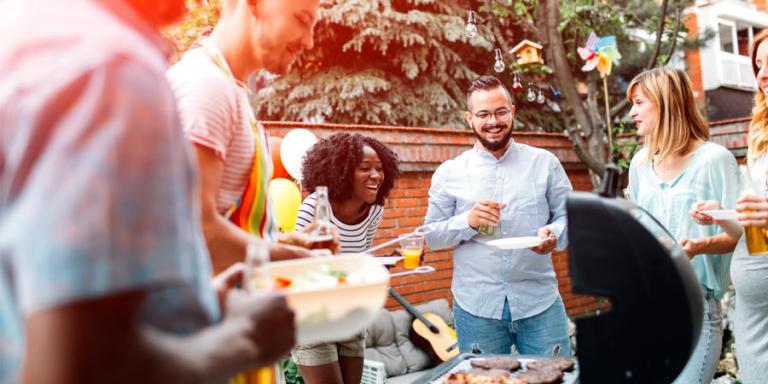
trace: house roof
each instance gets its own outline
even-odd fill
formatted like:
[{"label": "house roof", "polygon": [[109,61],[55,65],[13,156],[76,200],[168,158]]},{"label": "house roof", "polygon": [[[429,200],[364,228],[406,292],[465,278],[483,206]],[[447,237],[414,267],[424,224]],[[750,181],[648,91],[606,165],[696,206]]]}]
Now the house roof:
[{"label": "house roof", "polygon": [[509,53],[514,53],[523,48],[524,46],[529,45],[537,49],[543,49],[543,46],[530,40],[524,39],[509,51]]}]

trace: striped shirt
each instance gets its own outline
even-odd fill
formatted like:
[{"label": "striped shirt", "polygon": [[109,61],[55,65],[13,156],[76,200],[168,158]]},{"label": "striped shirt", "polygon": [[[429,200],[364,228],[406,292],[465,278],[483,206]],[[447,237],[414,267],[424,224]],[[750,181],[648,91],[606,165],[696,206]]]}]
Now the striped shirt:
[{"label": "striped shirt", "polygon": [[[354,224],[346,224],[336,218],[331,210],[331,223],[337,228],[339,233],[341,253],[360,253],[370,248],[374,239],[376,231],[382,219],[384,207],[380,205],[372,205],[369,210],[368,215],[360,223]],[[316,199],[315,192],[304,200],[299,210],[296,224],[297,230],[310,225],[314,218]]]},{"label": "striped shirt", "polygon": [[217,198],[217,211],[223,215],[242,195],[248,180],[256,151],[254,132],[250,125],[245,111],[241,110],[238,98],[247,98],[245,87],[227,76],[216,64],[202,47],[187,52],[180,61],[167,71],[167,75],[176,97],[185,134],[191,142],[213,150],[223,163],[222,178]]}]

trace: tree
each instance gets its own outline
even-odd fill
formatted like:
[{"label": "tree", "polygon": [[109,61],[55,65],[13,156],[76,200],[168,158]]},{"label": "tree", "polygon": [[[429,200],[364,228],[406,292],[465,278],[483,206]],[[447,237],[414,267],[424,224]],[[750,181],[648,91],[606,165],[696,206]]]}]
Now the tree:
[{"label": "tree", "polygon": [[[626,48],[630,44],[627,34],[632,29],[648,29],[654,20],[654,12],[660,12],[656,16],[655,43],[643,70],[667,63],[674,53],[682,27],[681,12],[682,3],[678,0],[674,0],[676,9],[674,17],[669,18],[667,14],[668,0],[663,0],[659,10],[653,3],[633,1],[602,2],[596,5],[594,1],[581,0],[566,2],[562,8],[557,0],[541,0],[535,8],[541,19],[545,20],[540,32],[544,37],[548,56],[553,58],[554,76],[561,85],[567,113],[562,116],[568,120],[566,132],[577,154],[594,174],[601,175],[606,162],[614,160],[614,154],[606,154],[605,135],[607,122],[600,116],[599,109],[596,75],[592,73],[584,74],[573,69],[582,66],[573,53],[575,49],[566,50],[567,45],[575,46],[581,43],[589,31],[594,31],[601,35],[616,35]],[[638,61],[629,61],[628,67],[618,73],[613,80],[624,81],[629,68],[631,76],[641,71],[637,67]],[[613,119],[628,103],[621,93],[610,114]],[[586,98],[580,96],[575,85],[578,78],[588,84]],[[668,41],[666,55],[659,57],[664,41]]]},{"label": "tree", "polygon": [[[525,84],[546,91],[550,83],[561,90],[562,99],[544,104],[526,101],[525,93],[512,96],[519,107],[515,129],[565,132],[578,156],[595,175],[601,175],[605,163],[614,159],[615,154],[607,155],[606,130],[602,94],[597,74],[581,72],[582,61],[575,53],[592,30],[601,35],[616,35],[624,57],[610,78],[611,119],[616,119],[628,107],[624,94],[627,81],[643,69],[666,63],[685,42],[680,36],[686,32],[681,23],[682,1],[672,0],[673,12],[669,12],[670,1],[619,0],[321,0],[315,32],[315,48],[301,54],[290,73],[277,79],[263,73],[257,81],[260,86],[254,97],[254,107],[260,120],[273,120],[464,128],[465,88],[478,74],[494,74],[511,87],[513,70],[522,74]],[[185,22],[168,33],[183,50],[214,24],[217,16],[218,0],[194,8]],[[539,41],[544,47],[546,64],[519,66],[505,52],[523,38]],[[478,11],[479,34],[471,39],[464,38],[465,18],[469,9]],[[493,48],[500,48],[505,54],[507,70],[500,75],[493,72]],[[648,42],[632,40],[633,31],[646,31],[656,38],[644,53],[638,47]],[[587,91],[580,93],[579,84]]]},{"label": "tree", "polygon": [[315,32],[315,48],[301,55],[290,73],[257,92],[254,103],[259,119],[323,122],[460,128],[464,126],[462,112],[465,103],[464,90],[484,64],[489,68],[492,63],[479,63],[477,52],[491,51],[491,43],[481,35],[469,41],[464,38],[466,8],[455,0],[322,0]]},{"label": "tree", "polygon": [[187,6],[190,11],[186,17],[180,22],[167,28],[163,32],[164,36],[172,42],[176,49],[176,53],[172,59],[176,62],[181,54],[189,49],[202,37],[211,31],[220,16],[221,0],[207,0],[203,1],[193,0],[187,0]]},{"label": "tree", "polygon": [[[683,25],[681,16],[683,4],[680,0],[673,0],[674,13],[668,12],[669,0],[664,0],[659,3],[639,0],[620,0],[614,1],[578,0],[561,1],[555,0],[487,0],[480,3],[483,13],[494,16],[498,19],[497,23],[543,44],[550,76],[537,76],[537,81],[556,83],[562,94],[563,113],[553,114],[560,120],[558,126],[562,128],[573,145],[574,150],[595,176],[601,175],[605,163],[617,160],[624,165],[628,164],[628,158],[622,158],[622,150],[636,145],[614,145],[614,153],[607,154],[607,126],[601,82],[596,72],[585,73],[580,70],[584,63],[576,53],[579,46],[583,46],[589,33],[593,31],[600,36],[616,35],[622,55],[621,66],[615,67],[609,81],[610,118],[614,134],[628,129],[620,118],[629,105],[625,95],[627,82],[643,70],[667,64],[679,48],[699,45],[700,41],[686,42],[684,36],[687,31]],[[654,37],[650,49],[643,49],[650,42],[636,36],[642,34]]]}]

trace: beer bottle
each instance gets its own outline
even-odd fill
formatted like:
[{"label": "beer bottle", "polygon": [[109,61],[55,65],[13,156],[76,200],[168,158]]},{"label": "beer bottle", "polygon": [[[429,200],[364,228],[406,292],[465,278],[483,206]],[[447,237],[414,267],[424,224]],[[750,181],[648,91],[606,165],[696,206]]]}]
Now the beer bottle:
[{"label": "beer bottle", "polygon": [[328,190],[326,186],[317,186],[315,189],[315,211],[313,221],[313,229],[310,234],[309,245],[309,249],[326,249],[331,250],[333,243],[333,236],[331,226],[331,220],[332,210],[328,195]]}]

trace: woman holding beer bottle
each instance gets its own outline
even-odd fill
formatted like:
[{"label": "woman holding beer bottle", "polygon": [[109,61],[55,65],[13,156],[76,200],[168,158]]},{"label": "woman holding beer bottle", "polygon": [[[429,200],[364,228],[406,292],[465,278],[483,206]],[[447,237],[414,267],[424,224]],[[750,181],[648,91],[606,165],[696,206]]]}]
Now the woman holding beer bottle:
[{"label": "woman holding beer bottle", "polygon": [[[302,182],[303,189],[312,193],[303,202],[298,213],[297,228],[303,228],[316,221],[327,221],[338,229],[341,253],[363,252],[371,246],[377,229],[382,219],[385,200],[400,174],[397,155],[378,140],[357,134],[337,133],[318,142],[308,151],[303,161]],[[350,340],[297,346],[291,353],[298,366],[306,384],[360,383],[362,375],[365,332]],[[317,244],[310,247],[321,248],[323,240],[320,236]]]},{"label": "woman holding beer bottle", "polygon": [[[768,139],[768,67],[768,30],[764,30],[754,37],[751,53],[752,68],[758,85],[749,130],[748,149],[745,179],[746,187],[744,194],[739,198],[736,205],[738,223],[743,227],[744,237],[738,230],[731,230],[733,222],[717,222],[736,238],[740,239],[733,256],[731,267],[731,274],[736,294],[735,317],[734,325],[735,329],[736,355],[739,368],[739,379],[746,384],[764,383],[768,367],[768,244],[765,233],[768,223]],[[692,215],[702,224],[711,224],[713,219],[694,210]],[[720,208],[715,202],[699,202],[702,207],[712,209]]]},{"label": "woman holding beer bottle", "polygon": [[726,206],[734,204],[740,190],[739,171],[734,157],[728,150],[709,141],[709,129],[695,106],[690,79],[680,70],[664,67],[646,71],[638,75],[629,85],[627,96],[633,104],[630,115],[637,125],[637,134],[644,138],[644,146],[632,160],[629,173],[631,199],[658,219],[677,240],[690,259],[704,293],[704,319],[698,343],[688,363],[675,383],[709,383],[713,378],[721,350],[722,332],[719,300],[729,283],[728,267],[735,241],[716,226],[698,226],[689,216],[689,209],[697,200],[715,200]]}]

